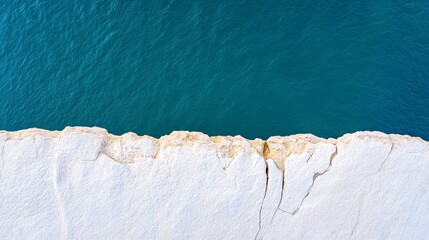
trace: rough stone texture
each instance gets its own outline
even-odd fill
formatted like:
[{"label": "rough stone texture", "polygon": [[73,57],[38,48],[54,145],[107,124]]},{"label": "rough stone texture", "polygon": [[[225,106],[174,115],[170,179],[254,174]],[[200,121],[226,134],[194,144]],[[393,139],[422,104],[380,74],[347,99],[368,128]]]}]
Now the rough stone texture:
[{"label": "rough stone texture", "polygon": [[249,140],[239,137],[212,137],[196,132],[176,132],[158,139],[129,133],[116,137],[99,128],[69,127],[60,132],[31,129],[15,132],[0,131],[0,239],[429,239],[429,143],[418,138],[374,132],[359,132],[336,139],[323,139],[310,135],[297,135],[285,137],[272,137],[265,141],[259,139]]}]

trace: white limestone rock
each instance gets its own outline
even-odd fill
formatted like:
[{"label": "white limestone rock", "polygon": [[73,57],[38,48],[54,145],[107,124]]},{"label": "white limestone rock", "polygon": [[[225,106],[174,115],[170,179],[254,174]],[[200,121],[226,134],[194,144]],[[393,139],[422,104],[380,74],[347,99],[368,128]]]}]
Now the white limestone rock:
[{"label": "white limestone rock", "polygon": [[[337,140],[337,154],[333,157],[331,165],[324,174],[314,180],[311,190],[301,203],[298,211],[292,213],[279,209],[264,239],[429,239],[429,156],[428,143],[416,138],[365,132],[345,135]],[[285,163],[285,168],[288,168],[288,158]],[[286,185],[283,194],[287,192]]]},{"label": "white limestone rock", "polygon": [[249,140],[239,137],[211,137],[197,132],[175,132],[159,139],[130,133],[115,137],[100,128],[72,127],[59,132],[31,129],[14,132],[0,131],[0,239],[429,239],[429,143],[418,138],[374,132],[360,132],[345,135],[338,139],[323,139],[310,135],[297,135],[285,137],[271,137],[266,142],[259,139]]}]

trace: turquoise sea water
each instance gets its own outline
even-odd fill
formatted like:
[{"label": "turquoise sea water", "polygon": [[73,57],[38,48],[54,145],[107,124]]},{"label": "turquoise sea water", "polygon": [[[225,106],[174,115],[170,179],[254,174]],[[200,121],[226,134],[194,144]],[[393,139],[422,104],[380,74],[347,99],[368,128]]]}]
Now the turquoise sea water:
[{"label": "turquoise sea water", "polygon": [[130,131],[159,137],[174,130],[189,130],[202,131],[210,135],[240,135],[250,138],[299,133],[311,133],[324,137],[337,137],[345,133],[360,130],[374,130],[418,136],[429,140],[429,0],[403,1],[394,0],[366,1],[255,1],[151,1],[46,1],[42,0],[26,1],[1,0],[0,6],[0,129],[11,130],[33,127],[49,129],[61,129],[69,125],[100,126],[117,135]]}]

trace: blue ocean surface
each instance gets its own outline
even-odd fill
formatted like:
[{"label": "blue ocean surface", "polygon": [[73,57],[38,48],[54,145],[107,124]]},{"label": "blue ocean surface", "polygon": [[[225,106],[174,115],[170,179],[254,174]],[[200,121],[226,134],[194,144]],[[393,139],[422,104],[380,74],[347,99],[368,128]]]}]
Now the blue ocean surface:
[{"label": "blue ocean surface", "polygon": [[129,131],[158,137],[176,130],[202,131],[210,135],[241,135],[247,138],[266,138],[273,135],[288,135],[298,133],[311,133],[323,137],[338,137],[345,133],[361,130],[373,130],[417,136],[429,140],[429,0],[321,1],[288,0],[284,1],[251,0],[247,1],[180,1],[176,0],[106,1],[1,0],[0,5],[0,130],[15,130],[34,127],[56,130],[69,126],[100,126],[115,134],[121,134]]}]

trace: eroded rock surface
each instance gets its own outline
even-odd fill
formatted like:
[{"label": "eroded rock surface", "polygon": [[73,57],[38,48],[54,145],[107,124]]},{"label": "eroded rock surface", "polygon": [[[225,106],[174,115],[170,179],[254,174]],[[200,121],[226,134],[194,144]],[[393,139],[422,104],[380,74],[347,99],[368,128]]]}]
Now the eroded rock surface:
[{"label": "eroded rock surface", "polygon": [[0,239],[429,239],[429,143],[418,138],[374,132],[359,132],[334,139],[324,139],[309,135],[296,135],[284,137],[272,137],[265,141],[260,139],[248,140],[241,137],[210,137],[201,133],[179,131],[158,139],[129,133],[115,137],[102,128],[69,127],[60,132],[31,129],[14,132],[0,131]]}]

